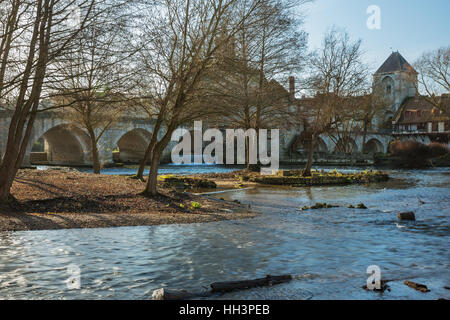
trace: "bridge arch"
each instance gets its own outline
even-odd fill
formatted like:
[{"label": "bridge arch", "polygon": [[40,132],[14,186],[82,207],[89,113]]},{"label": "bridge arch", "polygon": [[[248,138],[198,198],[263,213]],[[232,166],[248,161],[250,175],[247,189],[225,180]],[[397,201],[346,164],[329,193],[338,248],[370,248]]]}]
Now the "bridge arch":
[{"label": "bridge arch", "polygon": [[355,141],[351,138],[347,137],[348,138],[343,138],[338,140],[336,144],[334,152],[337,153],[353,154],[358,152],[358,147]]},{"label": "bridge arch", "polygon": [[41,150],[34,150],[42,152],[35,152],[33,157],[33,151],[30,159],[32,163],[46,163],[60,165],[85,165],[90,159],[91,148],[90,146],[89,137],[86,132],[76,126],[69,124],[61,124],[51,128],[44,133],[34,142],[39,142],[43,145]]},{"label": "bridge arch", "polygon": [[118,158],[116,158],[119,162],[130,163],[139,163],[143,158],[146,150],[150,142],[152,135],[149,131],[141,128],[137,128],[127,132],[120,137],[116,144],[118,151]]},{"label": "bridge arch", "polygon": [[328,153],[328,149],[327,145],[323,139],[319,137],[317,140],[316,145],[316,152],[323,153]]},{"label": "bridge arch", "polygon": [[363,147],[363,153],[368,154],[384,153],[384,147],[382,143],[377,139],[375,138],[373,138],[368,141],[367,141]]},{"label": "bridge arch", "polygon": [[[291,150],[299,152],[308,152],[309,145],[309,141],[306,139],[304,135],[297,135],[293,140],[291,144]],[[320,137],[319,136],[316,140],[315,148],[315,152],[320,153],[328,153],[328,148],[326,142]]]}]

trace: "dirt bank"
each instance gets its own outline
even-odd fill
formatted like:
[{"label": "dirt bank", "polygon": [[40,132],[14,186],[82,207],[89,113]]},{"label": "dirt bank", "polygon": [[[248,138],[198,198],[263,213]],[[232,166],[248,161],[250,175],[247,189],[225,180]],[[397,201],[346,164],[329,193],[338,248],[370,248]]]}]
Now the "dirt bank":
[{"label": "dirt bank", "polygon": [[9,208],[0,208],[0,231],[41,230],[53,229],[92,228],[170,224],[181,224],[219,221],[255,217],[254,213],[249,212],[246,208],[235,203],[223,201],[208,197],[177,192],[169,188],[160,188],[161,194],[158,198],[149,198],[139,195],[145,185],[141,182],[122,176],[96,175],[82,173],[74,171],[48,170],[50,171],[21,170],[14,183],[11,194],[18,200]]}]

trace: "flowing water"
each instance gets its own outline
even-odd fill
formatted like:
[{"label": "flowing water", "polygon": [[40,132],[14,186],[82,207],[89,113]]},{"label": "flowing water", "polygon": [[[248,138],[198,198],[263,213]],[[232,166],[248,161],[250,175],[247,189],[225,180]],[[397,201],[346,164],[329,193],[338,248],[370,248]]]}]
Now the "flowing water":
[{"label": "flowing water", "polygon": [[[236,170],[241,170],[245,168],[245,166],[224,166],[216,165],[198,165],[194,164],[190,165],[184,165],[166,164],[164,165],[160,165],[158,172],[160,175],[169,174],[184,175],[199,174],[220,173],[224,173]],[[109,175],[135,175],[139,166],[133,165],[126,165],[128,166],[106,168],[102,169],[102,174]],[[92,172],[92,168],[85,167],[76,169],[79,171],[88,173]],[[48,166],[37,166],[37,170],[46,170],[52,167]],[[148,175],[149,171],[147,168],[144,172],[144,175]]]},{"label": "flowing water", "polygon": [[[293,282],[277,286],[230,293],[226,295],[212,297],[219,299],[427,299],[450,298],[450,291],[444,288],[450,285],[450,191],[450,168],[419,171],[394,171],[390,182],[361,186],[297,188],[261,188],[222,193],[215,196],[248,204],[261,213],[256,219],[202,224],[104,229],[19,232],[0,232],[0,298],[29,299],[149,299],[153,290],[163,287],[201,291],[212,282],[255,278],[267,275],[293,274]],[[365,292],[362,288],[369,276],[366,272],[369,265],[379,265],[383,278],[392,280],[390,293]],[[82,273],[80,290],[70,290],[65,281],[71,276],[67,271],[74,268]],[[301,206],[324,202],[343,206],[335,209],[300,211]],[[403,280],[410,280],[428,285],[431,292],[423,294],[404,285]],[[415,211],[418,222],[399,222],[396,215],[401,211]],[[168,172],[182,173],[201,172],[202,168],[169,168]],[[369,210],[347,209],[348,204],[356,205],[363,202]]]}]

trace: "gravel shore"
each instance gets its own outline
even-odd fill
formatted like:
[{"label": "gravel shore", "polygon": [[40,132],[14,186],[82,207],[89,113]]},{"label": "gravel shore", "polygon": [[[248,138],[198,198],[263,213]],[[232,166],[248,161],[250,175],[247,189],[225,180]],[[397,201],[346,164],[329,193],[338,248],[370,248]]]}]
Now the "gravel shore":
[{"label": "gravel shore", "polygon": [[[81,228],[98,228],[128,226],[142,226],[153,225],[199,223],[256,217],[255,213],[249,212],[245,207],[238,204],[204,196],[185,193],[180,193],[170,189],[160,188],[161,195],[156,198],[150,198],[139,195],[146,185],[141,182],[122,176],[94,175],[72,171],[50,170],[46,171],[28,170],[20,170],[12,188],[12,194],[18,200],[9,208],[0,208],[0,231],[47,230]],[[200,203],[202,208],[193,208],[192,203]]]}]

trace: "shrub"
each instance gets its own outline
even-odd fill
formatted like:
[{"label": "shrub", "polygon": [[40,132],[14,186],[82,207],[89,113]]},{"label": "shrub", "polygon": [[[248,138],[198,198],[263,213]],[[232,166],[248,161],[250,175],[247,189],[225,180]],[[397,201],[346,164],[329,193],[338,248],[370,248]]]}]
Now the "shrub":
[{"label": "shrub", "polygon": [[192,209],[198,209],[202,208],[202,205],[198,202],[193,202],[191,206]]},{"label": "shrub", "polygon": [[430,159],[443,156],[447,154],[450,150],[446,145],[435,142],[428,145],[423,144],[416,141],[408,141],[404,142],[397,140],[391,144],[390,148],[390,152],[393,156],[404,157],[410,158],[410,157]]},{"label": "shrub", "polygon": [[390,148],[390,152],[393,157],[397,158],[396,162],[398,166],[414,167],[415,168],[426,167],[430,165],[430,160],[448,155],[450,151],[446,145],[435,142],[428,145],[423,144],[416,141],[408,141],[404,142],[400,141],[396,141],[391,144]]},{"label": "shrub", "polygon": [[177,177],[174,175],[161,175],[160,174],[159,179],[163,181],[166,180],[174,179]]},{"label": "shrub", "polygon": [[445,145],[440,143],[434,142],[428,146],[430,155],[433,157],[431,158],[436,158],[441,157],[446,155],[450,152],[449,148]]}]

